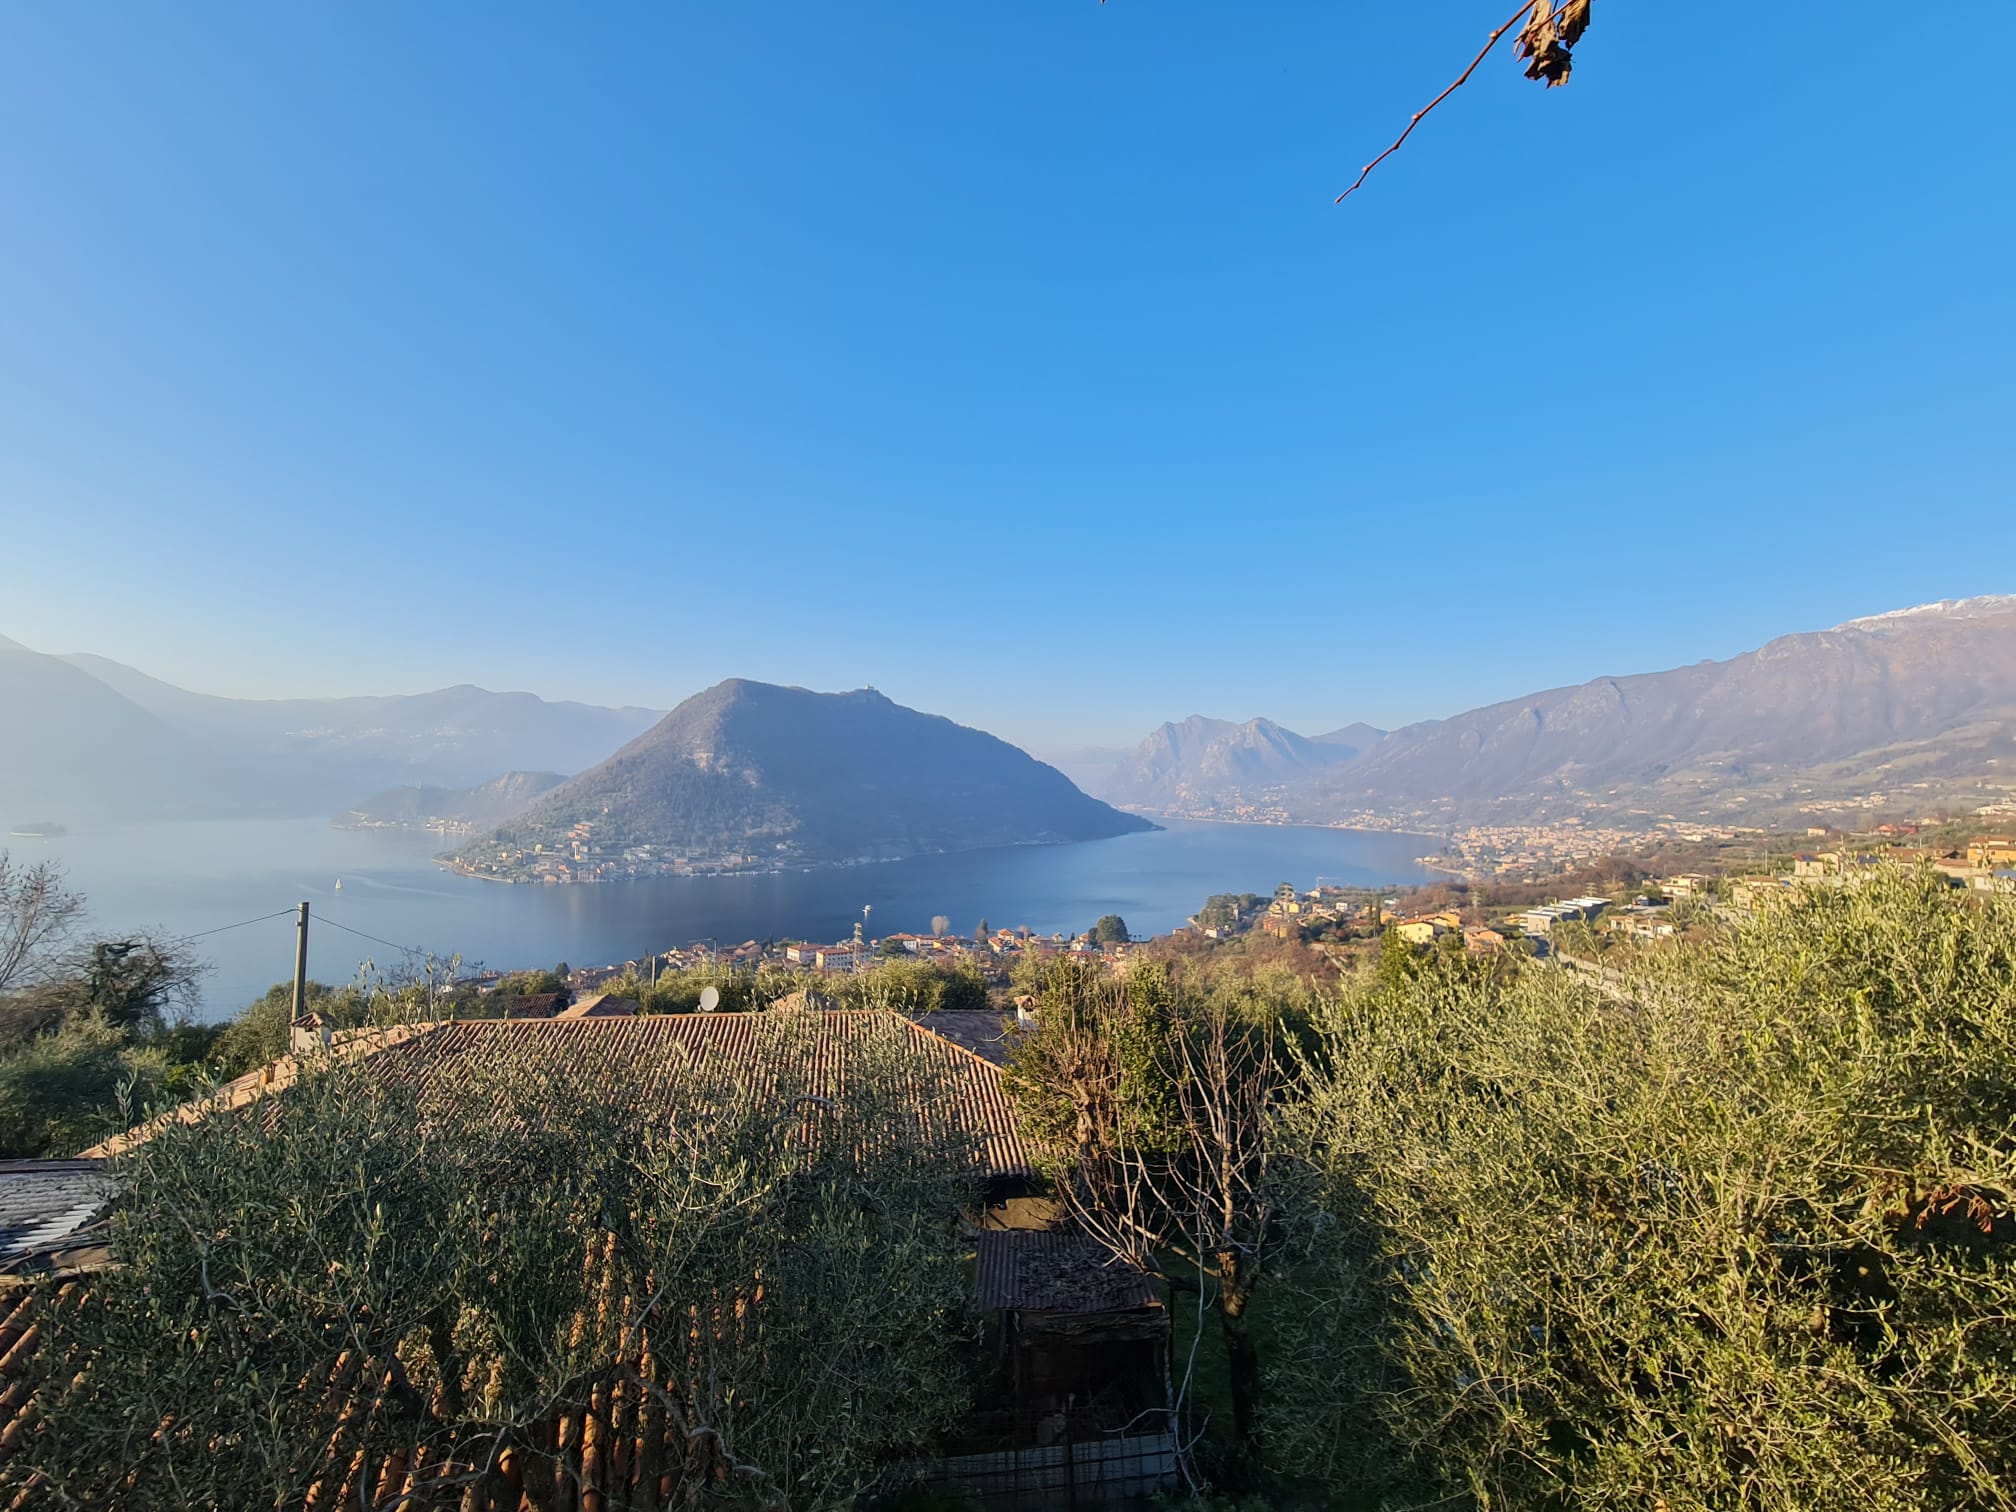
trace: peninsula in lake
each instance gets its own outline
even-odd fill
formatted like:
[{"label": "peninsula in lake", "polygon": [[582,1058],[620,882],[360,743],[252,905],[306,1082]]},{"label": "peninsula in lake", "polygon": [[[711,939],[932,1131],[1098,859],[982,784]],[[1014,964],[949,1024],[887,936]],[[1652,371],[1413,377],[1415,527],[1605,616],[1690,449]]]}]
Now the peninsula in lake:
[{"label": "peninsula in lake", "polygon": [[561,774],[550,772],[510,772],[466,788],[450,788],[428,785],[401,785],[386,790],[336,816],[331,822],[340,828],[431,829],[454,834],[490,828],[515,816],[539,797],[567,780]]},{"label": "peninsula in lake", "polygon": [[658,875],[845,865],[999,846],[1087,841],[1155,828],[1150,822],[1085,795],[1063,774],[992,735],[899,705],[872,689],[832,694],[733,679],[697,694],[617,753],[536,800],[523,812],[442,859],[467,874],[514,881],[578,882]]}]

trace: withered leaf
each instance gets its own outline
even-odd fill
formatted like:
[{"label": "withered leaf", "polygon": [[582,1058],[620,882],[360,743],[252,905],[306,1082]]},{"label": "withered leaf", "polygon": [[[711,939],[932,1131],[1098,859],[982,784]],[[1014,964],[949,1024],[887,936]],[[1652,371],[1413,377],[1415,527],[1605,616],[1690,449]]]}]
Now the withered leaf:
[{"label": "withered leaf", "polygon": [[1571,48],[1579,41],[1590,25],[1592,0],[1566,0],[1558,17],[1560,37],[1564,45]]},{"label": "withered leaf", "polygon": [[1588,27],[1592,0],[1566,0],[1559,12],[1555,11],[1552,0],[1536,0],[1517,39],[1516,56],[1529,60],[1526,78],[1544,81],[1549,88],[1566,83],[1572,69],[1571,47]]},{"label": "withered leaf", "polygon": [[1546,87],[1550,88],[1567,83],[1572,67],[1572,59],[1568,46],[1555,37],[1547,41],[1534,56],[1526,71],[1526,78],[1545,81]]},{"label": "withered leaf", "polygon": [[[1535,0],[1515,43],[1515,55],[1520,59],[1536,58],[1556,36],[1552,0]],[[1529,68],[1529,78],[1534,76]]]}]

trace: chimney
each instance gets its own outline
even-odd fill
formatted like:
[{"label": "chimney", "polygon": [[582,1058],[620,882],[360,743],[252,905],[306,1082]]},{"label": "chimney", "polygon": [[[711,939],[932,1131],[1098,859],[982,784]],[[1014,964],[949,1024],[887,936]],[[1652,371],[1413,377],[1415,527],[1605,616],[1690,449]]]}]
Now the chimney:
[{"label": "chimney", "polygon": [[302,1055],[328,1048],[332,1042],[329,1022],[319,1013],[312,1012],[290,1021],[289,1054]]}]

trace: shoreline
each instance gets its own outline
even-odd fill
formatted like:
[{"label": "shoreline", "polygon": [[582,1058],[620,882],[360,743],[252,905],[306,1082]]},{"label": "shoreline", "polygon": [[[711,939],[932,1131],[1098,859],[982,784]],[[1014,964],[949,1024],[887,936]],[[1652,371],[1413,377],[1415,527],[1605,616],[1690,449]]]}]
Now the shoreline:
[{"label": "shoreline", "polygon": [[1156,821],[1170,821],[1178,823],[1215,824],[1236,827],[1279,829],[1295,829],[1325,832],[1339,832],[1361,835],[1386,835],[1403,836],[1411,840],[1446,842],[1449,837],[1402,829],[1374,829],[1356,825],[1315,823],[1306,821],[1253,820],[1170,814],[1151,815],[1131,809],[1121,811]]},{"label": "shoreline", "polygon": [[597,886],[633,883],[789,876],[796,874],[819,874],[901,864],[940,857],[983,854],[1000,851],[1058,849],[1166,831],[1165,826],[1149,820],[1149,828],[1075,840],[1028,840],[973,847],[920,851],[906,855],[817,862],[800,865],[752,867],[710,871],[669,872],[547,882],[544,878],[495,876],[468,869],[444,851],[429,858],[441,870],[470,879],[514,886],[523,884],[560,887]]}]

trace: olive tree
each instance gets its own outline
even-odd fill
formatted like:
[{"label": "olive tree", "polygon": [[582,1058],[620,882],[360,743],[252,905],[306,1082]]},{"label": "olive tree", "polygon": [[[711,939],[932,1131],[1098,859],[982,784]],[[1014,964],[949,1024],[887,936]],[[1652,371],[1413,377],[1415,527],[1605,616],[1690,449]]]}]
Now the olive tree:
[{"label": "olive tree", "polygon": [[92,1278],[87,1301],[48,1332],[40,1418],[0,1477],[71,1505],[259,1507],[397,1505],[450,1505],[520,1485],[537,1506],[598,1490],[606,1507],[684,1505],[704,1493],[791,1506],[840,1502],[874,1479],[890,1457],[917,1454],[966,1402],[968,1337],[960,1211],[973,1192],[974,1141],[939,1117],[931,1069],[897,1032],[863,1029],[847,1042],[844,1085],[815,1077],[814,1027],[782,1014],[760,1026],[755,1053],[732,1064],[609,1065],[466,1056],[449,1064],[423,1040],[373,1062],[318,1064],[284,1093],[191,1123],[169,1123],[118,1165],[125,1192],[112,1239],[122,1265]]},{"label": "olive tree", "polygon": [[1281,1462],[1394,1503],[1487,1506],[1853,1508],[2005,1506],[2016,1494],[2016,1238],[2016,900],[1952,895],[1937,874],[1892,871],[1648,958],[1631,989],[1600,991],[1553,967],[1529,966],[1512,978],[1430,970],[1384,993],[1348,993],[1324,1009],[1281,1135],[1320,1188],[1320,1219],[1301,1233],[1292,1271],[1300,1322],[1271,1379],[1300,1409],[1267,1420]]}]

